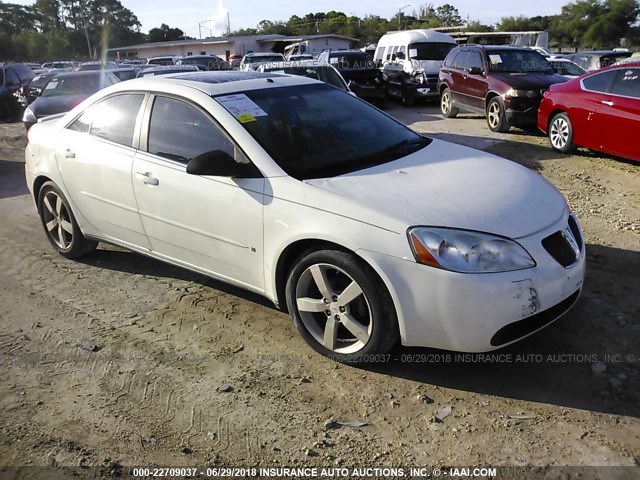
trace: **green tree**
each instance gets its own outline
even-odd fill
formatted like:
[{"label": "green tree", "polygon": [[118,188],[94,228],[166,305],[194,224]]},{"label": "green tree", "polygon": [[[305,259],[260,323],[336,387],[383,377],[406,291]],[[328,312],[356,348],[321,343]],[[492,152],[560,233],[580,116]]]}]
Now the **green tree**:
[{"label": "green tree", "polygon": [[184,32],[178,28],[171,28],[166,24],[162,23],[160,27],[151,29],[148,34],[147,39],[150,42],[171,41],[180,40],[184,40],[185,38]]}]

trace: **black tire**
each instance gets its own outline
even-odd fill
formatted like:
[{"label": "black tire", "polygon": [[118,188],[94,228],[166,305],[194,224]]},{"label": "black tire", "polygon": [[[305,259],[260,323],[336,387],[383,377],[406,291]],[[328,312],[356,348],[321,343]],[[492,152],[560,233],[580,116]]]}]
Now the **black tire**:
[{"label": "black tire", "polygon": [[43,227],[50,243],[63,257],[70,259],[78,259],[91,253],[97,248],[98,242],[86,239],[81,231],[65,196],[55,183],[48,181],[43,184],[38,194],[38,209]]},{"label": "black tire", "polygon": [[576,148],[573,142],[573,130],[570,118],[564,113],[556,113],[550,120],[548,130],[548,137],[552,148],[563,153],[572,153]]},{"label": "black tire", "polygon": [[491,131],[503,133],[508,132],[511,127],[507,119],[504,105],[500,97],[492,97],[487,106],[486,114],[488,127]]},{"label": "black tire", "polygon": [[445,87],[442,92],[440,96],[440,104],[441,112],[444,118],[455,118],[459,112],[458,108],[452,106],[452,101],[450,89],[447,87]]},{"label": "black tire", "polygon": [[412,92],[404,90],[403,89],[401,96],[401,101],[403,106],[406,107],[410,107],[414,106],[415,102],[415,96]]},{"label": "black tire", "polygon": [[[386,354],[398,343],[399,335],[396,311],[388,291],[373,269],[354,254],[333,250],[308,251],[300,257],[290,272],[286,286],[286,300],[288,309],[296,327],[304,340],[316,351],[338,362],[350,364],[383,362],[387,360]],[[309,306],[307,310],[300,310],[301,299]],[[323,289],[319,285],[323,282],[328,288]],[[315,278],[323,278],[319,284]]]}]

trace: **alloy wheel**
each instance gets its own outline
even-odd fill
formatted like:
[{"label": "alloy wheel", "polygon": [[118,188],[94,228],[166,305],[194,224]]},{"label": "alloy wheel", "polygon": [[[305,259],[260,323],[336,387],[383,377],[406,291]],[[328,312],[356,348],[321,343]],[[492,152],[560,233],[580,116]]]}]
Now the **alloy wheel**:
[{"label": "alloy wheel", "polygon": [[553,120],[550,128],[549,135],[550,140],[553,147],[559,150],[565,149],[569,140],[570,128],[568,123],[566,119],[562,117],[558,117]]},{"label": "alloy wheel", "polygon": [[73,241],[73,226],[70,215],[64,202],[60,196],[54,191],[48,191],[43,199],[43,203],[44,209],[42,213],[44,225],[47,233],[51,239],[60,249],[64,250],[69,249]]},{"label": "alloy wheel", "polygon": [[488,120],[489,124],[493,129],[497,128],[500,122],[501,111],[500,106],[497,102],[493,102],[489,105],[488,112]]},{"label": "alloy wheel", "polygon": [[446,116],[449,112],[450,108],[450,100],[448,91],[445,90],[442,95],[441,100],[441,109],[442,113]]},{"label": "alloy wheel", "polygon": [[304,326],[317,342],[333,352],[343,354],[352,354],[364,348],[371,336],[373,328],[373,318],[370,305],[362,288],[348,273],[336,266],[324,263],[309,266],[302,274],[297,283],[295,291],[297,308]]}]

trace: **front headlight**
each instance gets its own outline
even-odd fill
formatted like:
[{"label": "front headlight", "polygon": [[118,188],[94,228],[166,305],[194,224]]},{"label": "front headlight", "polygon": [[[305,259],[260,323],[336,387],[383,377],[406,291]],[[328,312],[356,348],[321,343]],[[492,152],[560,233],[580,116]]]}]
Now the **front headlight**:
[{"label": "front headlight", "polygon": [[506,92],[506,96],[514,98],[524,98],[522,97],[531,98],[535,98],[540,95],[540,92],[536,90],[523,90],[511,89]]},{"label": "front headlight", "polygon": [[37,118],[32,110],[28,107],[24,110],[23,117],[23,122],[30,123],[35,123],[37,122]]},{"label": "front headlight", "polygon": [[480,232],[443,228],[421,227],[413,227],[408,230],[408,236],[417,262],[434,267],[461,273],[493,273],[519,270],[534,267],[536,263],[524,248],[514,241],[502,237]]}]

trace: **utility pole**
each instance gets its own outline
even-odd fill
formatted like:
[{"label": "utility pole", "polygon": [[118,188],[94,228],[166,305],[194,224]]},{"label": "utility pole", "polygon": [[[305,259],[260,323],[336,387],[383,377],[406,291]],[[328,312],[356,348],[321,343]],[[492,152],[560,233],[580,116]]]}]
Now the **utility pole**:
[{"label": "utility pole", "polygon": [[227,36],[229,36],[231,31],[230,24],[230,15],[228,11],[227,14]]},{"label": "utility pole", "polygon": [[406,8],[412,6],[409,4],[399,8],[398,13],[398,30],[401,30],[401,22],[402,10],[404,10]]},{"label": "utility pole", "polygon": [[88,49],[89,54],[89,58],[92,58],[92,52],[91,45],[89,37],[84,14],[82,10],[82,6],[80,2],[79,3],[79,14],[82,21],[83,28],[85,33]]}]

